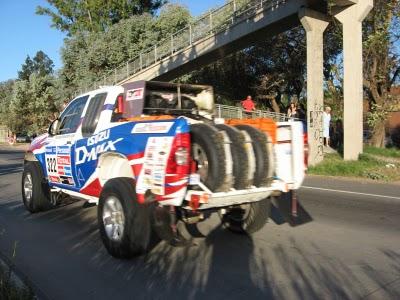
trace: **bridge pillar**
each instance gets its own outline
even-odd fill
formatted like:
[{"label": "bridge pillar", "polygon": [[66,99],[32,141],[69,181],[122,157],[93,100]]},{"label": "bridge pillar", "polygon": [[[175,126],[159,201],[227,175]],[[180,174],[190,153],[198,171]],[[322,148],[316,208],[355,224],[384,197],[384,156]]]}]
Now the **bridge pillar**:
[{"label": "bridge pillar", "polygon": [[323,123],[322,119],[324,94],[323,89],[323,34],[329,23],[326,16],[318,12],[308,9],[302,9],[299,13],[299,17],[302,24],[306,31],[307,47],[307,110],[308,114],[307,119],[307,125],[309,149],[309,165],[315,165],[323,160]]},{"label": "bridge pillar", "polygon": [[353,5],[341,9],[334,13],[335,18],[339,20],[343,26],[343,42],[344,80],[344,118],[343,122],[344,130],[344,160],[357,160],[359,155],[363,152],[363,71],[362,48],[362,22],[373,7],[373,0],[362,0]]}]

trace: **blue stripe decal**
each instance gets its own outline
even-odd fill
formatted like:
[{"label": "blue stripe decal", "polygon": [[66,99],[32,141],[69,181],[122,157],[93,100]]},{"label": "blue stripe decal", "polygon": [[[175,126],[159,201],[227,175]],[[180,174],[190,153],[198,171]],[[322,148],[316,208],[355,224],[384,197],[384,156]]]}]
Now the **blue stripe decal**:
[{"label": "blue stripe decal", "polygon": [[103,111],[106,110],[113,110],[114,108],[114,104],[105,104],[102,109]]}]

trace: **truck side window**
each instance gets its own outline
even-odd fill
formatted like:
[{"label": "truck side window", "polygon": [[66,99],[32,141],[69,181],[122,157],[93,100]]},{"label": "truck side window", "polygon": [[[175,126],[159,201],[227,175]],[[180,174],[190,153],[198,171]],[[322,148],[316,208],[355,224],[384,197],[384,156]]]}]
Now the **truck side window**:
[{"label": "truck side window", "polygon": [[60,117],[60,125],[58,131],[59,134],[67,134],[74,133],[77,129],[80,123],[83,110],[86,104],[87,100],[89,96],[84,96],[73,100],[63,112]]},{"label": "truck side window", "polygon": [[101,112],[103,108],[104,103],[107,96],[107,93],[100,93],[91,98],[83,121],[82,128],[82,133],[85,137],[86,136],[93,134],[97,126]]}]

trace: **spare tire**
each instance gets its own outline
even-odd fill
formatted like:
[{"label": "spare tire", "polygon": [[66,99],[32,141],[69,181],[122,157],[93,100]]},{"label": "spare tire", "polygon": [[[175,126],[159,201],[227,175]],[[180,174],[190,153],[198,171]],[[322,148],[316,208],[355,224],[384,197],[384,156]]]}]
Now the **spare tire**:
[{"label": "spare tire", "polygon": [[215,125],[220,131],[224,131],[228,136],[231,142],[230,146],[233,164],[234,187],[236,189],[245,189],[252,183],[248,181],[249,163],[248,158],[246,154],[245,141],[243,134],[237,128],[223,124]]},{"label": "spare tire", "polygon": [[251,126],[247,125],[236,125],[237,129],[247,132],[250,137],[251,137],[254,155],[256,159],[256,168],[253,181],[253,185],[257,187],[261,187],[269,185],[269,179],[268,177],[270,173],[269,170],[269,156],[267,142],[268,144],[268,139],[265,133]]},{"label": "spare tire", "polygon": [[209,125],[200,123],[191,125],[191,152],[193,160],[197,163],[197,171],[200,176],[200,181],[213,192],[227,191],[231,187],[227,185],[226,162],[226,157],[224,147],[224,139],[221,133],[215,128]]}]

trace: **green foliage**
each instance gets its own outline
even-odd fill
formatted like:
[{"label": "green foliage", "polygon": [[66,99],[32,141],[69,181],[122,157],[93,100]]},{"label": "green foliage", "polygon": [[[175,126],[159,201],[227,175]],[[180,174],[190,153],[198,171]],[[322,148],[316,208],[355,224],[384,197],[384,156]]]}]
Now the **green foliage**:
[{"label": "green foliage", "polygon": [[53,74],[53,64],[50,58],[44,52],[38,51],[33,60],[28,57],[19,73],[21,78],[16,81],[9,81],[0,83],[0,114],[1,122],[9,128],[13,132],[17,134],[38,134],[44,131],[47,127],[50,121],[55,118],[59,107],[61,106],[62,92],[60,81],[55,78]]},{"label": "green foliage", "polygon": [[54,77],[50,75],[41,76],[33,73],[28,80],[21,80],[16,82],[14,86],[13,96],[10,103],[10,111],[9,111],[12,122],[9,126],[13,132],[29,134],[29,135],[42,133],[48,126],[50,121],[56,117],[58,100],[56,97]]},{"label": "green foliage", "polygon": [[166,2],[163,0],[146,0],[148,1],[136,0],[125,1],[117,0],[110,0],[106,1],[98,0],[47,0],[51,7],[47,7],[37,6],[36,14],[50,16],[52,20],[52,26],[60,30],[65,32],[70,36],[80,33],[91,32],[103,32],[109,29],[113,25],[124,19],[127,19],[133,16],[140,15],[146,13],[152,14]]},{"label": "green foliage", "polygon": [[396,99],[392,96],[391,91],[392,86],[396,83],[400,74],[400,49],[397,44],[399,40],[399,30],[400,2],[397,0],[376,0],[374,3],[374,8],[363,24],[364,44],[364,83],[370,103],[371,111],[368,115],[368,123],[372,130],[373,134],[370,143],[375,146],[384,146],[385,130],[385,122],[387,118],[387,114],[392,108],[398,104]]},{"label": "green foliage", "polygon": [[28,55],[24,63],[21,68],[21,71],[18,72],[18,79],[23,80],[28,80],[31,74],[37,74],[40,76],[44,76],[48,74],[52,74],[54,65],[52,60],[42,51],[38,51],[33,59],[31,59]]},{"label": "green foliage", "polygon": [[64,65],[60,75],[66,90],[66,95],[72,95],[76,92],[78,88],[88,86],[95,81],[101,80],[107,73],[115,68],[119,67],[136,56],[143,50],[154,46],[155,42],[159,41],[170,34],[183,28],[187,25],[191,18],[190,14],[186,8],[178,5],[166,5],[161,10],[160,14],[157,18],[147,13],[133,16],[114,25],[110,26],[106,32],[98,32],[82,34],[77,34],[72,37],[65,40],[65,44],[62,50],[62,58]]},{"label": "green foliage", "polygon": [[376,147],[366,146],[364,149],[364,153],[374,155],[390,158],[400,158],[400,150],[395,148],[380,148]]},{"label": "green foliage", "polygon": [[0,82],[0,124],[9,126],[13,121],[11,118],[10,113],[10,104],[12,99],[14,82],[13,80],[9,80],[4,82]]}]

